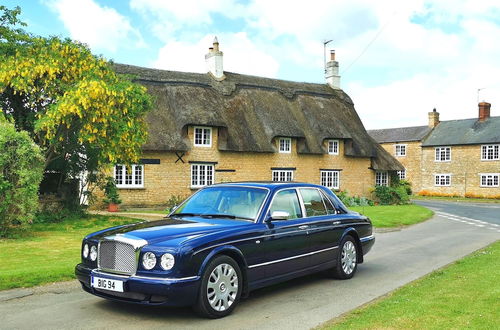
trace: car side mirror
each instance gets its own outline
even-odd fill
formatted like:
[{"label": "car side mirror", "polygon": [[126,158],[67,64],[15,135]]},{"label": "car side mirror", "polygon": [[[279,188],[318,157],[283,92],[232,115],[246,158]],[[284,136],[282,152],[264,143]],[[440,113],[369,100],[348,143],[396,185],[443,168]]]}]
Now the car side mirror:
[{"label": "car side mirror", "polygon": [[287,220],[289,218],[290,214],[288,212],[284,211],[273,211],[270,218],[273,220]]}]

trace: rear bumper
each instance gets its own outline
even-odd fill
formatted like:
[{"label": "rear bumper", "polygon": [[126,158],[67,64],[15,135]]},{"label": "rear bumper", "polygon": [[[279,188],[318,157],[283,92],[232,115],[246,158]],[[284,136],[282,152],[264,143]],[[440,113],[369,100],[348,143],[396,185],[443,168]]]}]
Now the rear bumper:
[{"label": "rear bumper", "polygon": [[[125,276],[101,272],[90,268],[82,264],[78,264],[75,268],[75,275],[80,282],[84,290],[94,295],[107,299],[132,303],[148,305],[183,306],[193,305],[196,301],[199,290],[200,280],[200,276],[195,276],[184,278],[158,278],[134,276]],[[91,277],[93,276],[123,281],[124,292],[116,292],[100,289],[96,289],[91,286]]]},{"label": "rear bumper", "polygon": [[375,242],[375,237],[372,233],[372,235],[360,238],[360,240],[362,248],[363,255],[367,254],[371,249]]}]

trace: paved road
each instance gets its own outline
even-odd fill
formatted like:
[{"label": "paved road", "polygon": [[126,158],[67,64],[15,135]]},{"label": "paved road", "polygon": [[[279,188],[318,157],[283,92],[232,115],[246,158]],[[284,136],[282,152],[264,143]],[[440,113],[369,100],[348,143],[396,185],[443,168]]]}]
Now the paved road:
[{"label": "paved road", "polygon": [[234,314],[224,319],[208,320],[198,318],[188,308],[178,309],[153,308],[106,301],[83,292],[70,283],[69,288],[59,288],[56,284],[27,297],[0,302],[0,329],[70,329],[74,328],[123,329],[155,329],[159,328],[180,329],[275,329],[307,329],[313,327],[385,294],[401,286],[499,239],[500,230],[491,225],[480,227],[471,221],[461,222],[451,216],[437,215],[431,220],[400,231],[377,234],[377,242],[352,280],[345,281],[331,280],[320,274],[299,279],[253,292],[250,297],[242,302]]},{"label": "paved road", "polygon": [[452,217],[492,227],[496,227],[500,226],[500,203],[474,203],[464,202],[460,203],[458,202],[440,201],[420,200],[416,200],[415,203],[429,208],[436,212],[436,214],[444,216]]}]

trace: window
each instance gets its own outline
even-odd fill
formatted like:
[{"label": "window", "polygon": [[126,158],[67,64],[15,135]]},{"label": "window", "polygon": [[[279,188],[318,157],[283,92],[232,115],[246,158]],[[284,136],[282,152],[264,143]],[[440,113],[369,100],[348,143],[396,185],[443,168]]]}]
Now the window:
[{"label": "window", "polygon": [[339,141],[337,140],[328,140],[328,154],[333,155],[338,155],[339,153]]},{"label": "window", "polygon": [[487,173],[489,174],[481,174],[480,177],[480,186],[483,187],[499,187],[499,182],[500,174],[493,174]]},{"label": "window", "polygon": [[287,212],[290,216],[286,219],[294,219],[302,217],[301,209],[295,189],[287,189],[289,190],[284,190],[277,193],[274,198],[271,205],[270,210],[270,216],[273,212],[278,211]]},{"label": "window", "polygon": [[439,162],[450,161],[451,159],[451,147],[438,147],[436,148],[435,149],[435,161]]},{"label": "window", "polygon": [[300,189],[300,193],[302,197],[307,217],[327,215],[328,213],[325,207],[322,196],[317,189]]},{"label": "window", "polygon": [[400,144],[396,144],[395,146],[395,150],[396,156],[406,156],[406,146],[408,145]]},{"label": "window", "polygon": [[481,160],[499,160],[499,147],[500,145],[482,145],[481,148]]},{"label": "window", "polygon": [[282,153],[291,153],[291,138],[280,138],[279,141],[279,152]]},{"label": "window", "polygon": [[197,146],[207,147],[211,147],[211,141],[212,129],[207,127],[195,127],[194,130],[194,145]]},{"label": "window", "polygon": [[388,186],[388,173],[385,171],[377,171],[376,174],[376,180],[375,185],[380,186]]},{"label": "window", "polygon": [[435,186],[451,186],[451,175],[449,174],[436,174],[435,177]]},{"label": "window", "polygon": [[397,171],[397,174],[400,180],[405,180],[406,178],[406,170],[400,170],[402,171]]},{"label": "window", "polygon": [[328,188],[333,189],[339,189],[339,177],[340,173],[339,171],[331,170],[321,170],[320,173],[320,184]]},{"label": "window", "polygon": [[272,181],[279,182],[284,182],[293,181],[293,170],[272,170]]},{"label": "window", "polygon": [[191,164],[191,188],[197,188],[213,184],[214,182],[214,165],[200,164]]},{"label": "window", "polygon": [[117,188],[143,188],[144,184],[143,165],[130,165],[128,169],[126,165],[115,165],[114,170],[114,177],[116,184]]}]

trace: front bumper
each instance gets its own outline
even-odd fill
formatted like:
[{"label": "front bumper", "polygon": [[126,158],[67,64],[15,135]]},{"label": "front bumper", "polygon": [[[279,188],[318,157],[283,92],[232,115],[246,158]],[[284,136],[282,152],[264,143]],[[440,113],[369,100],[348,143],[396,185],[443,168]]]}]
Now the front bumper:
[{"label": "front bumper", "polygon": [[[101,272],[96,269],[89,268],[83,264],[78,264],[75,268],[75,275],[80,282],[84,290],[97,296],[112,300],[149,305],[186,306],[193,305],[196,301],[198,295],[200,283],[200,277],[196,276],[181,278],[159,278],[135,276],[125,276]],[[92,275],[104,278],[124,281],[124,292],[117,292],[99,289],[91,288],[91,277]]]}]

